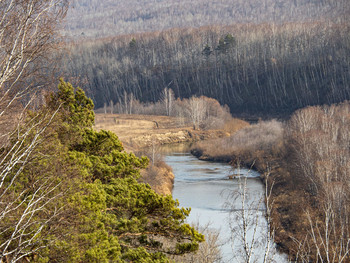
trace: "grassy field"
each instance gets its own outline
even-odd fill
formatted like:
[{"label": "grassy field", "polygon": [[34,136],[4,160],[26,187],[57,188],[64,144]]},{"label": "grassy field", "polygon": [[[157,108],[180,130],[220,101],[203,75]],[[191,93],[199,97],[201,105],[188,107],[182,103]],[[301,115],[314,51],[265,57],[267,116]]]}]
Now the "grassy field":
[{"label": "grassy field", "polygon": [[[136,149],[149,146],[153,144],[164,144],[177,143],[210,139],[228,136],[230,134],[229,130],[222,129],[218,130],[211,130],[203,131],[193,130],[192,126],[180,125],[182,119],[175,117],[148,115],[135,115],[113,114],[96,114],[95,123],[95,129],[98,130],[102,129],[111,131],[117,134],[119,138],[127,149]],[[230,127],[233,125],[229,125],[226,127]]]}]

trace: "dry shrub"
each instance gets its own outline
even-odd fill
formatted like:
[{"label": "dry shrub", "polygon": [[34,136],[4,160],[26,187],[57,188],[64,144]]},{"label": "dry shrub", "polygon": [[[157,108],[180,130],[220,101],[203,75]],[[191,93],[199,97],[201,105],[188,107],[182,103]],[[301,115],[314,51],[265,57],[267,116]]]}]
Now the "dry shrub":
[{"label": "dry shrub", "polygon": [[274,168],[275,178],[284,180],[284,184],[275,184],[273,189],[274,203],[273,221],[276,232],[276,242],[290,254],[291,258],[297,262],[350,262],[349,210],[350,188],[349,178],[350,170],[350,104],[346,102],[338,105],[309,107],[296,111],[286,124],[284,135],[285,155],[278,160],[278,170]]},{"label": "dry shrub", "polygon": [[199,244],[199,250],[194,253],[189,253],[185,255],[178,256],[174,256],[172,259],[176,262],[197,263],[218,263],[223,262],[221,250],[223,243],[219,237],[220,233],[221,232],[213,228],[212,228],[210,222],[204,225],[200,225],[199,222],[195,222],[192,226],[196,229],[201,233],[205,235],[205,241]]},{"label": "dry shrub", "polygon": [[134,114],[147,115],[165,115],[165,110],[164,112],[163,106],[159,101],[155,103],[149,103],[151,102],[146,103],[142,103],[137,100],[134,103],[134,108],[132,113]]},{"label": "dry shrub", "polygon": [[280,152],[283,145],[283,127],[282,123],[275,120],[271,120],[269,121],[263,121],[256,124],[250,125],[237,131],[232,136],[211,141],[200,142],[193,147],[192,152],[198,156],[203,156],[201,157],[214,160],[229,161],[238,158],[247,160],[261,158],[267,155],[278,155]]},{"label": "dry shrub", "polygon": [[232,119],[226,122],[225,123],[223,127],[224,131],[229,133],[232,134],[233,134],[239,130],[248,126],[249,126],[249,123],[243,120],[236,118],[232,118]]},{"label": "dry shrub", "polygon": [[141,172],[141,176],[140,181],[144,183],[149,184],[152,189],[159,194],[166,195],[168,195],[172,193],[174,179],[174,175],[171,167],[167,165],[164,161],[160,161],[153,165],[149,165],[146,169]]},{"label": "dry shrub", "polygon": [[153,190],[159,194],[166,195],[171,194],[173,189],[174,175],[172,169],[168,164],[166,164],[160,151],[159,145],[153,143],[151,147],[144,149],[136,151],[136,156],[146,156],[150,159],[150,163],[148,167],[141,171],[141,176],[140,181],[144,183],[149,184]]},{"label": "dry shrub", "polygon": [[270,152],[275,145],[282,141],[283,135],[283,127],[282,123],[275,120],[260,122],[257,124],[251,125],[245,128],[240,130],[232,136],[228,138],[229,145],[232,145],[234,150],[240,152],[249,151],[247,152],[261,151]]}]

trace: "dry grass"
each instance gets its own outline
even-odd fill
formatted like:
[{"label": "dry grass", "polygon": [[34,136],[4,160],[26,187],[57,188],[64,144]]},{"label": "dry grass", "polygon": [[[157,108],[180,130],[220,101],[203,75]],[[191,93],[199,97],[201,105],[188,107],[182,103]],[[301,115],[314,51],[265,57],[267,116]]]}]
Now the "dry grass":
[{"label": "dry grass", "polygon": [[193,126],[179,126],[180,121],[178,117],[161,116],[151,115],[141,115],[109,114],[96,114],[95,123],[95,129],[100,130],[102,129],[111,131],[118,135],[119,139],[121,140],[128,150],[137,150],[138,148],[151,146],[153,144],[162,144],[179,143],[202,140],[210,138],[215,138],[227,136],[233,131],[234,131],[249,124],[238,119],[233,119],[228,122],[225,129],[209,130],[193,130]]},{"label": "dry grass", "polygon": [[153,165],[149,165],[146,169],[141,171],[141,177],[140,181],[144,183],[149,184],[153,190],[159,194],[164,195],[171,195],[173,187],[174,177],[174,175],[171,167],[167,165],[164,161],[160,161]]},{"label": "dry grass", "polygon": [[175,117],[148,115],[137,115],[115,114],[96,114],[95,121],[95,129],[100,130],[102,129],[111,131],[118,135],[119,138],[128,149],[131,149],[148,146],[152,144],[152,140],[160,140],[165,136],[171,137],[171,134],[175,134],[175,138],[178,132],[188,129],[192,127],[178,127],[178,119]]}]

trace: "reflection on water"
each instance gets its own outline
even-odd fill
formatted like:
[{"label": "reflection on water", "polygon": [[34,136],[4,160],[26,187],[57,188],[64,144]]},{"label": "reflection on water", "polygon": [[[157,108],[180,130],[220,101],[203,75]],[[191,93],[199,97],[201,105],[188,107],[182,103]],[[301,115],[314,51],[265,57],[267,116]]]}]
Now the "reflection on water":
[{"label": "reflection on water", "polygon": [[[266,231],[265,209],[262,197],[264,189],[257,172],[244,169],[239,171],[235,170],[233,171],[232,167],[226,164],[203,161],[197,159],[188,152],[188,146],[181,149],[172,149],[165,154],[165,162],[172,167],[175,175],[173,194],[174,199],[178,199],[182,207],[191,207],[191,213],[188,219],[188,223],[198,223],[203,226],[210,222],[211,227],[220,231],[220,235],[222,246],[222,262],[239,262],[239,258],[236,257],[242,247],[237,242],[238,236],[232,242],[232,236],[239,235],[239,231],[232,235],[232,231],[239,228],[240,223],[238,218],[242,210],[242,204],[241,199],[233,199],[232,194],[238,191],[240,184],[239,178],[229,179],[229,175],[236,174],[243,175],[248,178],[246,186],[249,194],[244,210],[248,215],[250,210],[255,215],[257,215],[261,222],[257,231],[261,232],[259,238],[263,241]],[[260,263],[263,256],[263,252],[256,249],[254,256]],[[277,255],[274,262],[287,262],[281,255]],[[248,235],[252,238],[252,230],[248,230]],[[223,205],[230,199],[229,207]]]}]

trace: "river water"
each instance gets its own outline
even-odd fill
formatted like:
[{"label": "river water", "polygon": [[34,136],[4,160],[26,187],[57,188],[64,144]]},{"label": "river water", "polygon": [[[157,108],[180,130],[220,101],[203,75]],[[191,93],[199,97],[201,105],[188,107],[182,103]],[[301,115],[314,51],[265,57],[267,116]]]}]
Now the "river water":
[{"label": "river water", "polygon": [[[238,170],[234,170],[227,164],[210,162],[199,160],[190,154],[187,148],[183,149],[173,149],[165,152],[165,160],[167,164],[171,166],[175,175],[173,194],[173,199],[178,199],[181,207],[191,207],[191,213],[188,219],[188,223],[203,226],[209,225],[209,229],[219,232],[219,242],[221,253],[221,258],[218,262],[228,263],[231,262],[247,262],[246,254],[243,248],[243,242],[249,245],[253,244],[252,254],[250,262],[263,262],[267,243],[267,223],[265,218],[266,210],[263,197],[265,190],[257,172],[244,169]],[[269,252],[269,260],[266,262],[288,262],[285,256],[277,253],[273,242],[272,241]],[[228,177],[233,174],[241,175],[230,180]],[[244,220],[247,224],[246,232],[243,224]],[[245,201],[242,205],[243,196],[245,196]],[[243,195],[245,188],[247,193]]]}]

